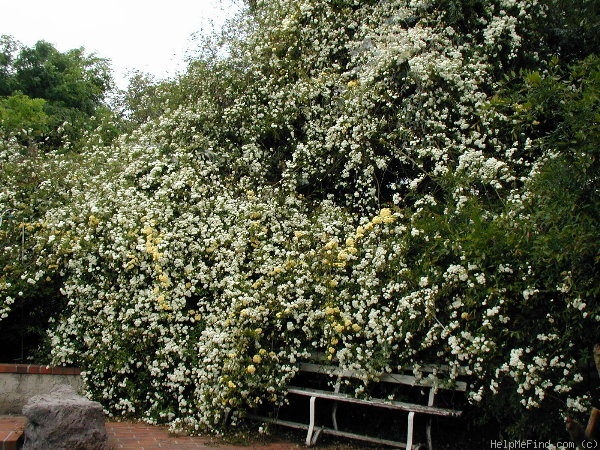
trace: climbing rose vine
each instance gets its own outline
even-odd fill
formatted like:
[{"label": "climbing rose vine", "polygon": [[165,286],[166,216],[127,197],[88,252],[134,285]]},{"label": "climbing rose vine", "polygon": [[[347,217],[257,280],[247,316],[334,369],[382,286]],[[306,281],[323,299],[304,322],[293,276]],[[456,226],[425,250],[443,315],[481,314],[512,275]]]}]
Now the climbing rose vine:
[{"label": "climbing rose vine", "polygon": [[318,352],[341,366],[370,375],[428,363],[446,364],[450,372],[437,375],[439,385],[465,375],[470,379],[469,400],[494,415],[494,398],[508,398],[512,409],[528,420],[527,410],[544,411],[551,416],[586,411],[597,390],[584,382],[580,363],[595,342],[600,316],[597,300],[598,206],[597,148],[585,142],[598,138],[598,59],[593,55],[565,69],[554,59],[542,25],[552,10],[553,2],[508,0],[478,1],[420,1],[281,0],[261,3],[242,13],[224,34],[222,51],[204,55],[182,79],[188,96],[109,147],[93,140],[77,162],[56,156],[52,163],[67,169],[68,202],[50,207],[35,225],[35,267],[28,276],[34,284],[49,277],[59,277],[68,305],[50,333],[54,363],[81,365],[87,390],[113,414],[130,414],[192,430],[218,427],[228,410],[244,411],[284,401],[284,387],[296,372],[296,363]]}]

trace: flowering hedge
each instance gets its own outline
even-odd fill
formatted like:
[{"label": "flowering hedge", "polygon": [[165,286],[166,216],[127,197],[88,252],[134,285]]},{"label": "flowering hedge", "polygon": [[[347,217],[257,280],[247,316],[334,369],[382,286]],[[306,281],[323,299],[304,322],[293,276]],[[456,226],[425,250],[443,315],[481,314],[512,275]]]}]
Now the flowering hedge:
[{"label": "flowering hedge", "polygon": [[598,173],[597,168],[599,59],[592,54],[569,67],[551,60],[552,48],[540,25],[552,11],[553,3],[530,1],[280,1],[261,3],[238,18],[233,34],[226,34],[226,55],[207,57],[192,67],[184,80],[189,98],[110,146],[91,143],[79,161],[68,163],[68,203],[50,207],[35,227],[37,265],[29,275],[33,282],[58,274],[68,305],[51,333],[53,363],[81,365],[89,392],[113,414],[129,414],[187,429],[216,429],[228,408],[245,411],[261,404],[282,402],[284,386],[296,372],[295,363],[318,351],[345,367],[373,374],[411,364],[441,363],[452,369],[439,382],[455,379],[461,366],[473,379],[468,398],[492,416],[508,412],[532,427],[530,411],[543,411],[550,417],[585,411],[599,390],[585,382],[580,367],[598,337]]}]

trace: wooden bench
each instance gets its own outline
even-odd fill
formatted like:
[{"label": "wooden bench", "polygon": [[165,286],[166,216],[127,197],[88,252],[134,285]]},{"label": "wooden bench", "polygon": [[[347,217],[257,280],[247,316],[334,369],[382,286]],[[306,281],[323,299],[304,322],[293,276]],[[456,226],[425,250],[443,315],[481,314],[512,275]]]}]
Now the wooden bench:
[{"label": "wooden bench", "polygon": [[[289,395],[305,397],[309,398],[309,424],[255,415],[250,417],[266,422],[294,428],[307,430],[306,443],[309,447],[315,445],[321,433],[326,434],[365,441],[395,447],[413,449],[413,429],[415,414],[426,416],[426,430],[427,447],[432,450],[431,420],[433,416],[452,417],[459,417],[463,411],[434,406],[435,398],[438,389],[462,392],[466,392],[467,384],[462,381],[458,381],[451,387],[435,387],[431,378],[418,378],[411,374],[403,373],[385,373],[377,377],[378,383],[390,383],[394,385],[402,385],[427,390],[427,404],[403,402],[377,398],[357,398],[356,396],[340,392],[340,388],[345,379],[365,379],[364,375],[354,371],[342,370],[337,366],[308,363],[301,363],[299,367],[299,374],[320,374],[335,379],[333,390],[316,389],[302,386],[289,386],[287,390]],[[407,413],[406,443],[340,430],[338,426],[337,410],[340,403],[369,406],[399,411]],[[331,411],[331,417],[332,427],[321,426],[316,423],[316,399],[329,400],[334,402]],[[431,366],[419,369],[424,373],[435,371],[439,369]]]}]

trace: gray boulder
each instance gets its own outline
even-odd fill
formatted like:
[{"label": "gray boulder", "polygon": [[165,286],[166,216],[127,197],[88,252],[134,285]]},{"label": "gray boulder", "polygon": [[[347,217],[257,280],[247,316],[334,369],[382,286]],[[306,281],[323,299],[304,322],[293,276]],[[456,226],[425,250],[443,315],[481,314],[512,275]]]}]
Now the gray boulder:
[{"label": "gray boulder", "polygon": [[62,385],[57,387],[49,394],[35,396],[29,399],[23,408],[23,414],[28,420],[25,428],[23,450],[68,450],[109,450],[103,409],[99,403],[91,401],[77,394],[71,386]]}]

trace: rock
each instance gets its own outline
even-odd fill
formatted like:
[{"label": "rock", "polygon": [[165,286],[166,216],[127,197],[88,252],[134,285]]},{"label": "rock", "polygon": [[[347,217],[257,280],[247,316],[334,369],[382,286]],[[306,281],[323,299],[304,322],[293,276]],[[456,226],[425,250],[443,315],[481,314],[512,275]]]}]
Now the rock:
[{"label": "rock", "polygon": [[47,450],[51,449],[62,450],[108,450],[109,448],[102,406],[98,402],[94,402],[79,395],[70,386],[62,385],[57,387],[49,394],[35,396],[29,399],[23,408],[23,414],[28,420],[25,428],[23,450]]}]

